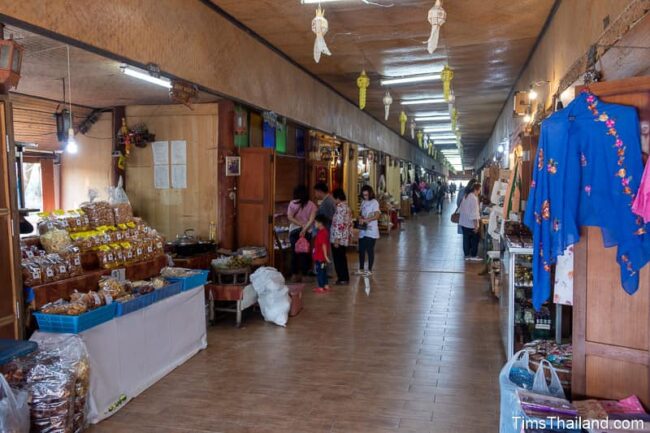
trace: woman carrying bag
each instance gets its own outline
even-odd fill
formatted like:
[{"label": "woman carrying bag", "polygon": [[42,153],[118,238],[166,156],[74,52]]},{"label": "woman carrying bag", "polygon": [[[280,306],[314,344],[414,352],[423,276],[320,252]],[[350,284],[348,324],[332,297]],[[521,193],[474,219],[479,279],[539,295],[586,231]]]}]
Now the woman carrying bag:
[{"label": "woman carrying bag", "polygon": [[292,250],[291,265],[292,280],[295,282],[300,282],[303,276],[308,274],[310,262],[310,250],[311,230],[318,208],[309,198],[307,186],[299,185],[294,190],[293,195],[293,199],[290,203],[287,210],[287,216],[290,223],[290,241]]}]

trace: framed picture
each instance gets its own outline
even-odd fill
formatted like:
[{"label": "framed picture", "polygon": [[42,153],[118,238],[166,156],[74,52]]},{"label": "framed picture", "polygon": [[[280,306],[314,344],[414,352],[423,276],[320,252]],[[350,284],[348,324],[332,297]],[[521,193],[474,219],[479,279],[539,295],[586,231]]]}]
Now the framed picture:
[{"label": "framed picture", "polygon": [[226,176],[241,176],[241,160],[239,156],[226,156],[225,160],[226,166]]}]

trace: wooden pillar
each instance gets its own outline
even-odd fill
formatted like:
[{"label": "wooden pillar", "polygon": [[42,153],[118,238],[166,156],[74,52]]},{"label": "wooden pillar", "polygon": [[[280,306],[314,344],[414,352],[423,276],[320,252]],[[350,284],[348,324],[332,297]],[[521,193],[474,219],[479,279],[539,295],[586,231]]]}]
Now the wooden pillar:
[{"label": "wooden pillar", "polygon": [[120,157],[116,156],[120,151],[123,156],[125,152],[124,146],[119,142],[117,138],[122,126],[122,119],[126,117],[126,107],[122,106],[118,106],[113,108],[113,150],[111,182],[113,186],[117,185],[120,176],[122,176],[123,182],[123,187],[126,188],[126,175],[125,167],[120,167]]},{"label": "wooden pillar", "polygon": [[231,249],[235,248],[237,240],[236,225],[236,201],[231,198],[231,194],[236,192],[236,177],[226,176],[225,157],[238,154],[236,149],[234,139],[234,112],[235,104],[231,101],[219,101],[218,118],[218,154],[217,177],[218,183],[217,212],[218,216],[217,227],[217,236],[222,248]]}]

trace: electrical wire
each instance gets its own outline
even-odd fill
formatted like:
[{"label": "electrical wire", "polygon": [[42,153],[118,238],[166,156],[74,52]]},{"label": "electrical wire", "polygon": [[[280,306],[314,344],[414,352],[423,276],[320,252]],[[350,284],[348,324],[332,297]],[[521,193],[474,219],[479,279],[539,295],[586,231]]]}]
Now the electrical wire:
[{"label": "electrical wire", "polygon": [[67,63],[68,85],[68,100],[69,114],[70,128],[74,128],[73,127],[72,104],[71,103],[72,98],[71,87],[71,83],[70,60],[70,52],[69,45],[66,45],[67,57]]}]

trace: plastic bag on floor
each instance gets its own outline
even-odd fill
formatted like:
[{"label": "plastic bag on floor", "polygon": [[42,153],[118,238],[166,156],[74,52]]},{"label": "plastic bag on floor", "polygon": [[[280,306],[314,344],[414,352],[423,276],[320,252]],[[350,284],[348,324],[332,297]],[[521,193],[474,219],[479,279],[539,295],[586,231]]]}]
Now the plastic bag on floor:
[{"label": "plastic bag on floor", "polygon": [[280,326],[286,326],[291,303],[289,295],[289,291],[285,284],[284,278],[281,273],[274,268],[268,267],[263,267],[254,272],[250,277],[251,283],[258,296],[258,301],[263,316],[266,320],[274,323]]},{"label": "plastic bag on floor", "polygon": [[500,396],[500,433],[520,433],[521,427],[517,421],[516,417],[521,415],[517,394],[517,389],[523,388],[531,391],[535,375],[529,367],[529,354],[525,349],[516,353],[506,364],[502,369],[499,376]]},{"label": "plastic bag on floor", "polygon": [[[539,367],[535,375],[533,386],[533,392],[552,396],[565,399],[565,394],[559,378],[555,369],[549,361],[545,359],[540,361]],[[547,382],[545,371],[548,369],[550,376],[550,383]]]},{"label": "plastic bag on floor", "polygon": [[0,432],[5,433],[29,433],[30,427],[30,414],[28,401],[29,397],[28,392],[19,390],[12,390],[2,374],[0,374]]}]

